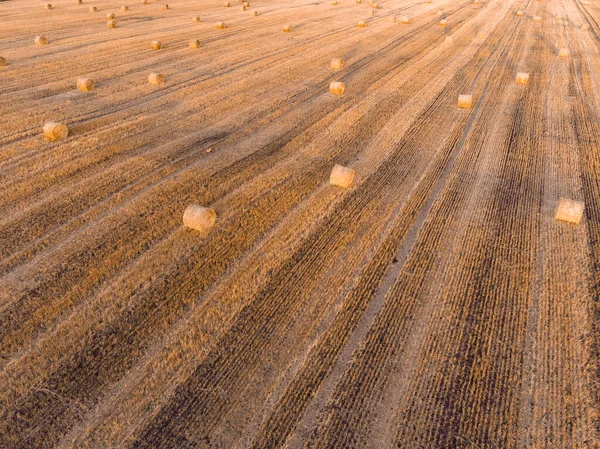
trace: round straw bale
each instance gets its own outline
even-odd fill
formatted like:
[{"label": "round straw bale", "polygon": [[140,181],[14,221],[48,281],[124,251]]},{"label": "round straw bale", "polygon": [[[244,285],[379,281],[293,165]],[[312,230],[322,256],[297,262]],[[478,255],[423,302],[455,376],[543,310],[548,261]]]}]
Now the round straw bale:
[{"label": "round straw bale", "polygon": [[440,19],[439,25],[443,27],[445,27],[447,25],[447,21],[446,19],[442,19],[441,21]]},{"label": "round straw bale", "polygon": [[338,81],[334,81],[330,83],[329,89],[330,93],[337,95],[341,95],[344,93],[345,89],[345,84],[342,82]]},{"label": "round straw bale", "polygon": [[282,29],[283,29],[283,32],[291,32],[292,30],[292,26],[289,24],[285,24]]},{"label": "round straw bale", "polygon": [[468,94],[460,94],[458,98],[458,107],[464,109],[466,109],[471,108],[472,104],[472,95]]},{"label": "round straw bale", "polygon": [[355,172],[353,169],[337,164],[333,168],[330,175],[330,185],[334,186],[338,186],[343,188],[347,188],[351,186],[354,180]]},{"label": "round straw bale", "polygon": [[129,6],[125,5],[121,6],[121,11],[126,12],[130,11],[130,10]]},{"label": "round straw bale", "polygon": [[533,19],[534,22],[539,23],[541,22],[542,18],[539,16],[534,16]]},{"label": "round straw bale", "polygon": [[89,10],[92,12],[96,12],[98,11],[97,7],[93,6],[90,6]]},{"label": "round straw bale", "polygon": [[246,11],[247,9],[248,8],[244,5],[242,5],[241,8],[242,11]]},{"label": "round straw bale", "polygon": [[230,7],[230,3],[228,2],[224,2],[224,7]]},{"label": "round straw bale", "polygon": [[115,14],[113,13],[108,13],[107,15],[107,19],[110,20],[115,19]]},{"label": "round straw bale", "polygon": [[401,19],[401,23],[404,24],[409,24],[410,22],[410,18],[407,16],[403,16]]},{"label": "round straw bale", "polygon": [[167,10],[169,9],[169,5],[167,4],[163,4],[162,6],[162,10]]},{"label": "round straw bale", "polygon": [[390,15],[389,21],[393,23],[397,22],[396,21],[396,18],[393,14],[391,17]]},{"label": "round straw bale", "polygon": [[524,13],[522,10],[518,10],[516,13],[517,18],[518,17],[522,17]]},{"label": "round straw bale", "polygon": [[443,9],[442,11],[441,9],[437,11],[437,15],[440,16],[444,14]]},{"label": "round straw bale", "polygon": [[378,9],[379,7],[377,3],[373,3],[371,6],[373,7],[371,8]]},{"label": "round straw bale", "polygon": [[197,205],[190,205],[185,210],[183,216],[183,224],[184,226],[198,231],[205,232],[209,231],[214,225],[216,221],[216,213],[212,209]]},{"label": "round straw bale", "polygon": [[476,4],[480,4],[480,0],[474,0],[474,2],[472,3]]},{"label": "round straw bale", "polygon": [[148,80],[149,84],[157,85],[161,85],[164,81],[164,77],[162,74],[158,73],[150,73],[148,77]]},{"label": "round straw bale", "polygon": [[77,0],[77,4],[83,4],[83,0]]},{"label": "round straw bale", "polygon": [[226,27],[224,22],[217,22],[216,24],[216,28],[219,29],[225,29],[225,27]]},{"label": "round straw bale", "polygon": [[49,3],[45,5],[45,8],[49,10],[53,9],[53,5]]},{"label": "round straw bale", "polygon": [[0,56],[0,67],[5,66],[6,66],[7,63],[6,58]]},{"label": "round straw bale", "polygon": [[195,39],[191,39],[189,43],[189,47],[192,48],[196,49],[200,47],[200,40]]},{"label": "round straw bale", "polygon": [[117,22],[114,20],[110,20],[108,21],[107,22],[107,28],[116,28],[117,26]]},{"label": "round straw bale", "polygon": [[523,72],[519,72],[516,74],[516,78],[515,80],[516,84],[523,85],[527,85],[529,80],[529,73]]},{"label": "round straw bale", "polygon": [[431,4],[432,2],[432,0],[426,0],[426,3]]},{"label": "round straw bale", "polygon": [[258,11],[253,11],[253,16],[258,16]]},{"label": "round straw bale", "polygon": [[195,23],[199,23],[201,21],[200,17],[196,16],[194,17],[193,17],[192,21]]},{"label": "round straw bale", "polygon": [[365,22],[363,21],[359,21],[358,23],[358,27],[360,28],[364,28],[365,26]]},{"label": "round straw bale", "polygon": [[161,41],[157,40],[152,40],[151,43],[151,49],[156,50],[157,50],[161,49],[163,45]]},{"label": "round straw bale", "polygon": [[340,58],[334,58],[331,62],[331,69],[334,70],[339,70],[343,69],[344,63],[344,61]]},{"label": "round straw bale", "polygon": [[337,1],[334,1],[330,3],[335,6],[336,5],[338,5],[338,2]]},{"label": "round straw bale", "polygon": [[148,0],[140,0],[140,3],[143,4],[148,4]]},{"label": "round straw bale", "polygon": [[48,39],[44,36],[37,36],[35,39],[35,43],[38,45],[47,45],[48,43]]},{"label": "round straw bale", "polygon": [[59,140],[63,139],[67,137],[69,132],[67,126],[61,123],[57,122],[46,122],[43,127],[43,134],[50,140]]},{"label": "round straw bale", "polygon": [[356,0],[356,4],[361,4],[361,0]]},{"label": "round straw bale", "polygon": [[559,51],[558,56],[561,57],[568,57],[570,54],[570,52],[568,48],[561,48]]},{"label": "round straw bale", "polygon": [[453,41],[453,40],[452,36],[446,36],[445,39],[445,43],[451,44]]},{"label": "round straw bale", "polygon": [[77,79],[77,89],[83,92],[87,92],[93,90],[94,86],[94,82],[91,79],[83,77],[81,77]]}]

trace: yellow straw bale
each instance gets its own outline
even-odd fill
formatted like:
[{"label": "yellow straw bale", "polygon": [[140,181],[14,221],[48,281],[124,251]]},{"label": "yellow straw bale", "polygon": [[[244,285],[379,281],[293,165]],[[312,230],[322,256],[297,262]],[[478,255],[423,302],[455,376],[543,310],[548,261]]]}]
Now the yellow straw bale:
[{"label": "yellow straw bale", "polygon": [[458,107],[462,109],[467,109],[471,108],[472,104],[472,95],[470,94],[460,94],[458,98]]},{"label": "yellow straw bale", "polygon": [[396,17],[393,15],[389,17],[389,21],[393,23],[397,22],[396,21]]},{"label": "yellow straw bale", "polygon": [[169,9],[169,5],[167,4],[163,4],[162,6],[162,10],[167,10]]},{"label": "yellow straw bale", "polygon": [[523,16],[524,12],[522,10],[519,10],[516,12],[516,16],[521,17]]},{"label": "yellow straw bale", "polygon": [[107,19],[110,20],[115,19],[115,14],[113,13],[108,13],[107,15]]},{"label": "yellow straw bale", "polygon": [[59,140],[63,139],[67,137],[69,132],[67,126],[61,123],[57,122],[46,122],[43,127],[43,134],[50,140]]},{"label": "yellow straw bale", "polygon": [[360,28],[364,28],[365,26],[365,22],[363,21],[359,21],[358,23],[358,27]]},{"label": "yellow straw bale", "polygon": [[121,11],[126,12],[130,11],[130,10],[129,6],[125,5],[121,6]]},{"label": "yellow straw bale", "polygon": [[164,81],[164,77],[162,74],[158,73],[150,73],[148,77],[148,80],[149,84],[157,85],[161,85]]},{"label": "yellow straw bale", "polygon": [[584,203],[582,202],[572,200],[563,198],[560,197],[558,206],[556,212],[555,219],[557,220],[569,222],[575,224],[579,224],[583,216],[584,207]]},{"label": "yellow straw bale", "polygon": [[53,9],[53,5],[49,3],[45,5],[45,8],[49,10]]},{"label": "yellow straw bale", "polygon": [[516,78],[515,80],[516,84],[523,85],[527,85],[529,80],[529,73],[523,72],[519,72],[516,74]]},{"label": "yellow straw bale", "polygon": [[446,36],[444,41],[446,42],[444,43],[450,44],[454,41],[453,40],[452,36]]},{"label": "yellow straw bale", "polygon": [[196,16],[195,16],[192,21],[195,23],[199,23],[201,21],[200,17]]},{"label": "yellow straw bale", "polygon": [[283,29],[283,32],[291,32],[292,30],[292,26],[289,24],[285,24],[282,29]]},{"label": "yellow straw bale", "polygon": [[35,39],[35,43],[38,45],[47,45],[48,43],[48,39],[44,36],[37,36]]},{"label": "yellow straw bale", "polygon": [[330,175],[330,185],[345,188],[347,188],[351,186],[354,180],[355,172],[353,169],[337,164],[333,168]]},{"label": "yellow straw bale", "polygon": [[200,47],[200,40],[195,39],[191,39],[193,40],[190,40],[189,45],[190,48],[196,49]]},{"label": "yellow straw bale", "polygon": [[87,92],[93,90],[94,86],[94,84],[93,80],[83,77],[81,77],[77,79],[77,83],[76,83],[78,90],[82,91],[83,92]]},{"label": "yellow straw bale", "polygon": [[534,15],[533,20],[535,23],[540,23],[542,19],[540,16],[535,16]]},{"label": "yellow straw bale", "polygon": [[217,22],[216,24],[216,28],[219,29],[225,29],[225,27],[226,27],[224,22]]},{"label": "yellow straw bale", "polygon": [[228,2],[224,2],[223,6],[226,7],[230,7],[230,3]]},{"label": "yellow straw bale", "polygon": [[161,41],[157,40],[152,40],[151,43],[151,49],[156,50],[157,50],[161,49],[163,45]]},{"label": "yellow straw bale", "polygon": [[559,51],[559,57],[568,57],[570,54],[570,52],[568,48],[561,48]]},{"label": "yellow straw bale", "polygon": [[334,58],[331,62],[331,69],[334,70],[342,70],[344,65],[344,61],[340,58]]},{"label": "yellow straw bale", "polygon": [[97,12],[98,10],[96,6],[90,6],[89,10],[92,12]]},{"label": "yellow straw bale", "polygon": [[446,19],[442,19],[441,21],[440,19],[439,25],[443,27],[445,27],[447,25],[447,21]]},{"label": "yellow straw bale", "polygon": [[410,18],[407,16],[403,16],[401,19],[401,23],[404,24],[409,24],[410,22]]},{"label": "yellow straw bale", "polygon": [[116,28],[117,26],[117,22],[114,20],[109,20],[111,21],[107,21],[107,28]]},{"label": "yellow straw bale", "polygon": [[6,58],[0,56],[0,67],[6,66],[7,62]]},{"label": "yellow straw bale", "polygon": [[345,84],[342,82],[336,81],[334,81],[330,83],[329,89],[330,93],[337,95],[341,95],[344,93],[345,89]]},{"label": "yellow straw bale", "polygon": [[213,209],[197,205],[190,205],[185,210],[183,216],[183,226],[202,232],[207,232],[213,227],[216,221],[216,214]]}]

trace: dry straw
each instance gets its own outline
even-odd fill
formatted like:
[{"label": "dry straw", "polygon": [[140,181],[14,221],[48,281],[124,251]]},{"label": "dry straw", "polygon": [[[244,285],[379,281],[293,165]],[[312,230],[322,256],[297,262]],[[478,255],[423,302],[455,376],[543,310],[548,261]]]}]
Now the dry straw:
[{"label": "dry straw", "polygon": [[375,16],[375,11],[371,11],[371,15],[372,17]]},{"label": "dry straw", "polygon": [[83,0],[77,0],[77,4],[83,4]]},{"label": "dry straw", "polygon": [[571,54],[570,53],[568,48],[561,48],[559,51],[558,56],[561,57],[567,57]]},{"label": "dry straw", "polygon": [[225,23],[223,22],[217,22],[216,24],[216,28],[219,29],[225,29]]},{"label": "dry straw", "polygon": [[0,67],[5,66],[6,66],[7,63],[6,58],[0,56]]},{"label": "dry straw", "polygon": [[410,22],[410,18],[406,16],[405,16],[401,18],[401,23],[404,24],[409,24]]},{"label": "dry straw", "polygon": [[289,24],[285,24],[287,25],[284,25],[282,29],[284,33],[285,32],[291,32],[292,30],[292,26]]},{"label": "dry straw", "polygon": [[468,94],[460,94],[458,98],[458,107],[462,109],[466,109],[471,108],[472,104],[472,95]]},{"label": "dry straw", "polygon": [[94,89],[94,83],[91,79],[83,77],[81,77],[77,79],[77,89],[83,92],[88,92]]},{"label": "dry straw", "polygon": [[183,226],[202,232],[207,232],[213,227],[216,221],[216,213],[212,209],[196,205],[190,205],[185,210],[183,216]]},{"label": "dry straw", "polygon": [[127,5],[123,5],[121,8],[121,11],[126,12],[130,11],[130,9]]},{"label": "dry straw", "polygon": [[575,224],[579,224],[583,216],[584,206],[583,202],[576,201],[563,198],[560,198],[558,206],[556,212],[555,219],[557,220],[569,222]]},{"label": "dry straw", "polygon": [[529,80],[529,73],[523,72],[519,72],[516,74],[516,78],[515,80],[516,84],[523,85],[527,85]]},{"label": "dry straw", "polygon": [[157,85],[161,85],[164,81],[164,77],[162,74],[158,73],[153,73],[149,74],[148,79],[149,84]]},{"label": "dry straw", "polygon": [[98,11],[97,7],[93,6],[90,6],[89,10],[92,12],[96,12]]},{"label": "dry straw", "polygon": [[151,49],[156,50],[157,50],[161,49],[163,45],[161,41],[157,40],[152,40],[151,43]]},{"label": "dry straw", "polygon": [[329,89],[330,93],[334,94],[335,95],[341,95],[344,93],[345,89],[345,84],[342,82],[336,81],[334,81],[330,83]]},{"label": "dry straw", "polygon": [[331,69],[334,70],[342,70],[344,65],[344,61],[340,58],[334,58],[331,62]]},{"label": "dry straw", "polygon": [[224,2],[224,7],[230,7],[230,3],[228,2]]},{"label": "dry straw", "polygon": [[360,28],[364,28],[365,26],[365,22],[363,21],[359,21],[358,23],[358,27]]},{"label": "dry straw", "polygon": [[110,20],[115,19],[115,14],[113,13],[108,13],[107,15],[107,19]]},{"label": "dry straw", "polygon": [[48,43],[48,39],[44,36],[39,36],[35,37],[35,43],[38,45],[47,45]]},{"label": "dry straw", "polygon": [[258,16],[258,11],[253,11],[253,16]]},{"label": "dry straw", "polygon": [[163,4],[162,6],[162,10],[167,10],[169,9],[169,5],[167,4]]},{"label": "dry straw", "polygon": [[356,4],[361,4],[361,0],[356,0]]},{"label": "dry straw", "polygon": [[243,2],[242,5],[248,7],[246,8],[250,7],[250,3],[248,2]]},{"label": "dry straw", "polygon": [[534,16],[533,19],[533,21],[537,23],[541,22],[541,20],[542,20],[540,16]]},{"label": "dry straw", "polygon": [[201,18],[197,16],[195,17],[191,20],[195,23],[199,23],[201,20],[199,19]]},{"label": "dry straw", "polygon": [[189,43],[189,47],[192,48],[196,49],[200,47],[200,40],[192,39]]},{"label": "dry straw", "polygon": [[247,7],[244,5],[242,5],[241,8],[242,11],[246,11]]},{"label": "dry straw", "polygon": [[452,36],[446,36],[445,39],[445,43],[450,44],[454,41],[453,40]]},{"label": "dry straw", "polygon": [[335,6],[336,5],[338,5],[338,2],[337,1],[334,1],[330,3]]},{"label": "dry straw", "polygon": [[67,137],[69,132],[67,126],[61,123],[57,122],[47,122],[43,127],[43,132],[46,137],[50,140],[59,140],[63,139]]},{"label": "dry straw", "polygon": [[444,14],[443,10],[438,10],[437,13],[438,16],[440,16]]},{"label": "dry straw", "polygon": [[107,23],[107,28],[116,28],[117,26],[117,22],[114,20],[109,20]]},{"label": "dry straw", "polygon": [[446,19],[442,19],[441,21],[440,19],[439,25],[443,27],[445,27],[447,25],[447,21]]},{"label": "dry straw", "polygon": [[585,31],[589,29],[589,25],[587,24],[583,24],[580,26],[580,30]]},{"label": "dry straw", "polygon": [[518,17],[522,17],[524,13],[522,10],[518,10],[516,13],[517,18]]},{"label": "dry straw", "polygon": [[48,4],[45,5],[45,8],[49,10],[53,9],[53,5],[48,3]]},{"label": "dry straw", "polygon": [[330,175],[330,185],[334,186],[338,186],[343,188],[347,188],[351,186],[354,180],[355,172],[353,169],[337,164],[333,168]]},{"label": "dry straw", "polygon": [[148,0],[141,0],[140,3],[143,4],[148,4]]},{"label": "dry straw", "polygon": [[372,8],[376,9],[380,8],[379,7],[377,3],[373,3],[372,6]]},{"label": "dry straw", "polygon": [[391,17],[390,15],[389,21],[393,23],[397,22],[396,21],[396,17],[392,15]]}]

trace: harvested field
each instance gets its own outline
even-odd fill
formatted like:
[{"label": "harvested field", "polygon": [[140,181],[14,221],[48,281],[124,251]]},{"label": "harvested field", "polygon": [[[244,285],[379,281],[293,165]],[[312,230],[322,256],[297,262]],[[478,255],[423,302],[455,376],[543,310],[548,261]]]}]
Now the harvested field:
[{"label": "harvested field", "polygon": [[355,0],[254,0],[250,5],[207,0],[139,1],[124,5],[114,0],[37,2],[0,0],[4,27],[0,31],[0,208],[0,449],[285,448],[469,448],[600,448],[600,3],[564,0],[381,0],[376,5]]}]

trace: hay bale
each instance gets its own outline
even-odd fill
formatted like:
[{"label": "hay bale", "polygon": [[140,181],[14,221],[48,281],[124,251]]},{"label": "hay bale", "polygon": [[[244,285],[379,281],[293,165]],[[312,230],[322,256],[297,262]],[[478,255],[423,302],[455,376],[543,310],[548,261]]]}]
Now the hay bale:
[{"label": "hay bale", "polygon": [[248,8],[250,7],[250,3],[248,2],[243,2],[242,4]]},{"label": "hay bale", "polygon": [[127,5],[123,5],[122,7],[121,5],[121,11],[126,12],[130,11],[130,9]]},{"label": "hay bale", "polygon": [[67,137],[69,132],[67,126],[61,123],[57,122],[46,122],[43,127],[43,134],[50,140],[54,141],[63,139]]},{"label": "hay bale", "polygon": [[365,26],[365,22],[363,21],[359,21],[358,23],[358,27],[360,28],[364,28]]},{"label": "hay bale", "polygon": [[44,36],[39,36],[35,37],[35,43],[38,45],[47,45],[48,43],[48,39]]},{"label": "hay bale", "polygon": [[338,2],[337,1],[333,1],[331,4],[335,6],[336,5],[338,5]]},{"label": "hay bale", "polygon": [[53,9],[53,5],[49,3],[45,5],[45,7],[48,11],[49,10]]},{"label": "hay bale", "polygon": [[410,18],[406,16],[403,16],[401,19],[401,23],[404,24],[409,24],[410,22]]},{"label": "hay bale", "polygon": [[437,15],[440,16],[444,14],[443,9],[442,11],[441,9],[437,11]]},{"label": "hay bale", "polygon": [[560,48],[558,55],[560,57],[569,57],[570,53],[569,49],[567,48]]},{"label": "hay bale", "polygon": [[342,82],[336,81],[334,81],[330,83],[329,89],[330,93],[334,94],[335,95],[341,95],[344,93],[345,89],[345,84]]},{"label": "hay bale", "polygon": [[157,85],[161,85],[164,81],[164,77],[162,74],[158,73],[150,73],[148,77],[148,80],[149,84]]},{"label": "hay bale", "polygon": [[373,7],[371,8],[378,9],[379,7],[377,3],[373,3],[371,6]]},{"label": "hay bale", "polygon": [[558,206],[556,211],[555,218],[557,220],[569,222],[575,224],[579,224],[583,216],[584,206],[583,202],[576,201],[563,198],[560,198]]},{"label": "hay bale", "polygon": [[340,58],[334,58],[331,62],[331,69],[334,70],[342,70],[344,65],[344,61]]},{"label": "hay bale", "polygon": [[439,25],[443,27],[445,27],[447,25],[447,21],[446,19],[442,19],[441,21],[440,19]]},{"label": "hay bale", "polygon": [[253,11],[253,16],[258,16],[258,12],[257,11]]},{"label": "hay bale", "polygon": [[213,209],[197,205],[190,205],[185,210],[183,216],[183,226],[202,232],[207,232],[213,227],[216,221],[216,214]]},{"label": "hay bale", "polygon": [[331,172],[330,177],[330,185],[334,186],[338,186],[343,188],[347,188],[351,186],[354,180],[355,172],[353,169],[337,164],[335,164]]},{"label": "hay bale", "polygon": [[216,24],[216,28],[219,29],[225,29],[225,23],[223,22],[217,22]]},{"label": "hay bale", "polygon": [[94,83],[91,79],[83,77],[81,77],[77,79],[77,89],[83,92],[88,92],[94,89]]},{"label": "hay bale", "polygon": [[432,2],[432,0],[426,0],[427,5],[428,4],[431,4]]},{"label": "hay bale", "polygon": [[290,24],[285,24],[282,29],[284,33],[285,32],[291,32],[292,30],[292,28]]},{"label": "hay bale", "polygon": [[474,2],[472,3],[476,4],[476,5],[481,3],[480,0],[474,0]]},{"label": "hay bale", "polygon": [[112,20],[116,18],[114,17],[116,17],[114,13],[108,13],[106,17],[107,17],[107,20]]},{"label": "hay bale", "polygon": [[0,56],[0,67],[6,66],[7,62],[6,58]]},{"label": "hay bale", "polygon": [[391,17],[390,15],[389,21],[393,23],[397,22],[396,21],[396,17],[392,15]]},{"label": "hay bale", "polygon": [[529,73],[523,72],[519,72],[516,74],[516,78],[515,80],[516,84],[523,85],[527,85],[529,80]]},{"label": "hay bale", "polygon": [[535,23],[540,23],[542,19],[540,16],[535,16],[534,15],[533,20]]},{"label": "hay bale", "polygon": [[107,23],[107,28],[116,28],[117,26],[117,22],[114,20],[109,20]]},{"label": "hay bale", "polygon": [[241,8],[242,11],[246,11],[247,7],[244,5],[242,5]]},{"label": "hay bale", "polygon": [[522,17],[524,13],[522,10],[518,10],[516,13],[517,18],[518,17]]},{"label": "hay bale", "polygon": [[356,0],[356,4],[361,4],[361,0]]},{"label": "hay bale", "polygon": [[200,17],[196,16],[192,19],[193,23],[199,23],[201,21]]},{"label": "hay bale", "polygon": [[467,109],[471,108],[472,104],[472,95],[470,94],[460,94],[458,98],[458,107],[462,109]]},{"label": "hay bale", "polygon": [[151,49],[154,50],[158,50],[162,48],[163,46],[162,42],[158,40],[152,40],[151,43]]},{"label": "hay bale", "polygon": [[371,15],[372,17],[375,16],[375,12],[373,11],[371,11]]},{"label": "hay bale", "polygon": [[148,4],[148,0],[141,0],[140,3],[143,4]]},{"label": "hay bale", "polygon": [[162,10],[167,10],[169,9],[169,5],[167,4],[163,4],[162,6]]},{"label": "hay bale", "polygon": [[189,46],[191,48],[196,49],[200,47],[200,41],[196,39],[192,39],[191,41],[190,39]]},{"label": "hay bale", "polygon": [[83,4],[83,0],[77,0],[77,4]]},{"label": "hay bale", "polygon": [[96,12],[98,11],[97,7],[93,6],[89,6],[91,7],[89,8],[90,12]]},{"label": "hay bale", "polygon": [[444,42],[448,44],[450,44],[454,41],[453,40],[452,36],[446,36]]},{"label": "hay bale", "polygon": [[223,6],[226,7],[230,7],[230,3],[228,2],[224,2]]}]

